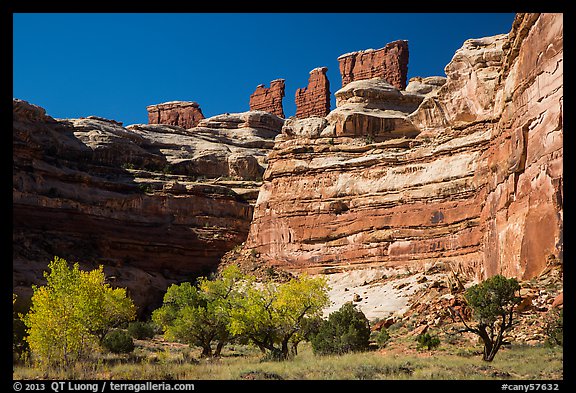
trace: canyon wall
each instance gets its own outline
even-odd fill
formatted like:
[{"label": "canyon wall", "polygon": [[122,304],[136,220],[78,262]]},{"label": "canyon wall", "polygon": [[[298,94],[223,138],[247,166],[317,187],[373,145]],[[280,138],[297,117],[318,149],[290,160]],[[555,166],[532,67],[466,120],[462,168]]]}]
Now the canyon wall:
[{"label": "canyon wall", "polygon": [[[405,90],[402,78],[360,72],[360,65],[369,63],[363,53],[342,56],[340,60],[344,87],[336,92],[337,108],[325,117],[287,121],[271,153],[247,242],[267,263],[295,271],[327,273],[358,268],[402,266],[419,271],[438,261],[446,262],[468,277],[480,278],[499,273],[527,279],[539,274],[550,260],[562,259],[562,172],[563,38],[561,14],[518,14],[509,34],[467,40],[446,67],[446,78],[415,78]],[[388,64],[407,63],[388,55]],[[396,46],[400,58],[403,46]],[[372,59],[378,54],[369,52]]]},{"label": "canyon wall", "polygon": [[326,73],[328,69],[325,67],[321,67],[311,70],[307,88],[298,88],[295,94],[296,111],[295,117],[302,119],[302,118],[315,117],[325,117],[330,111],[330,85]]},{"label": "canyon wall", "polygon": [[312,70],[308,88],[300,90],[297,117],[283,120],[284,80],[273,81],[269,89],[259,86],[252,97],[266,108],[205,118],[196,103],[172,102],[148,107],[151,124],[123,125],[112,120],[95,117],[55,120],[39,107],[18,99],[13,100],[13,286],[20,299],[31,296],[31,286],[44,284],[42,273],[54,255],[78,262],[86,269],[102,264],[113,285],[125,286],[143,314],[158,306],[167,286],[214,270],[225,252],[246,241],[246,252],[274,265],[296,272],[327,273],[377,267],[399,267],[417,271],[442,261],[468,277],[481,278],[500,273],[525,279],[536,276],[551,262],[563,259],[563,14],[517,14],[510,33],[465,41],[445,69],[446,77],[414,77],[407,83],[408,48],[406,41],[397,41],[375,51],[356,52],[339,57],[343,86],[336,94],[336,108],[330,112],[329,87],[324,68]]},{"label": "canyon wall", "polygon": [[54,120],[40,107],[15,99],[13,105],[13,286],[20,299],[30,298],[32,285],[44,285],[43,272],[55,254],[72,262],[79,261],[82,268],[94,268],[101,264],[113,285],[125,286],[143,314],[158,306],[168,285],[213,271],[223,254],[246,239],[261,178],[266,165],[266,156],[282,126],[284,120],[262,111],[223,115],[201,121],[201,126],[188,130],[176,126],[139,124],[123,127],[117,122],[92,116],[79,119]]},{"label": "canyon wall", "polygon": [[191,128],[196,126],[200,120],[204,119],[204,116],[200,108],[198,103],[194,102],[180,101],[173,101],[160,104],[147,106],[149,124],[161,124],[178,126],[187,129]]},{"label": "canyon wall", "polygon": [[262,85],[258,85],[254,93],[250,97],[249,106],[251,111],[265,111],[274,114],[279,117],[285,118],[282,101],[285,94],[285,79],[277,79],[272,81],[271,81],[269,89]]},{"label": "canyon wall", "polygon": [[494,101],[494,117],[499,119],[491,134],[490,148],[482,155],[491,174],[486,185],[485,203],[482,207],[481,218],[483,226],[484,266],[488,275],[500,272],[525,278],[531,278],[543,270],[550,261],[563,259],[563,43],[563,14],[519,14],[515,20],[509,36],[510,47],[504,59],[499,89]]},{"label": "canyon wall", "polygon": [[371,49],[349,53],[342,55],[338,58],[342,82],[342,86],[354,81],[369,79],[376,77],[383,78],[389,83],[399,89],[405,89],[407,80],[409,53],[408,48],[408,41],[404,40],[398,40],[387,44],[385,47],[376,50]]}]

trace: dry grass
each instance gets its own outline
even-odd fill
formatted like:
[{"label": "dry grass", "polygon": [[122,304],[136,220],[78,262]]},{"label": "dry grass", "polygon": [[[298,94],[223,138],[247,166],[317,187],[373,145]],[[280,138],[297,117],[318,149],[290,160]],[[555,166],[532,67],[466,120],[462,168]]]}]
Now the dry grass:
[{"label": "dry grass", "polygon": [[417,351],[411,342],[399,340],[382,350],[336,356],[316,356],[308,343],[302,343],[295,358],[285,362],[264,361],[261,352],[252,346],[232,345],[225,347],[222,358],[217,360],[199,359],[199,351],[180,344],[167,343],[160,339],[144,341],[137,340],[137,349],[130,355],[100,355],[92,361],[80,363],[71,369],[46,371],[26,366],[14,366],[13,379],[59,379],[170,380],[231,380],[254,379],[313,380],[377,380],[438,379],[442,380],[485,379],[557,380],[563,378],[562,347],[528,346],[516,346],[501,349],[492,363],[483,362],[479,353],[481,346],[443,344],[435,351]]}]

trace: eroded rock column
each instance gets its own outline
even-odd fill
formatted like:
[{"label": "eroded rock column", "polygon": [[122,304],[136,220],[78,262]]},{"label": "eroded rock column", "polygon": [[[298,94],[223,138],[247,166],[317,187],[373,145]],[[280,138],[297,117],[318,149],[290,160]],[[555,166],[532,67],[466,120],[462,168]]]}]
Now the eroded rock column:
[{"label": "eroded rock column", "polygon": [[325,117],[330,111],[330,86],[329,81],[326,75],[327,67],[319,67],[310,71],[310,75],[308,85],[306,88],[301,88],[296,91],[295,100],[297,109],[295,116],[300,119],[312,117]]},{"label": "eroded rock column", "polygon": [[284,114],[282,100],[285,95],[285,79],[278,79],[271,81],[269,89],[262,84],[258,85],[255,91],[250,97],[250,111],[263,111],[271,113],[279,117],[284,118]]},{"label": "eroded rock column", "polygon": [[398,40],[387,44],[385,47],[376,50],[371,49],[349,53],[342,55],[338,58],[343,87],[353,81],[369,79],[376,77],[384,78],[390,84],[401,90],[405,89],[407,80],[409,53],[408,48],[408,41],[404,40]]}]

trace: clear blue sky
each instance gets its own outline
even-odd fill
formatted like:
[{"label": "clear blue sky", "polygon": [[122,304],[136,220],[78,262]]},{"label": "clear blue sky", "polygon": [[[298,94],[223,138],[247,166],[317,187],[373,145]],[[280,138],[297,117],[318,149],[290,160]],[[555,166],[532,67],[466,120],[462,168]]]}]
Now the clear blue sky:
[{"label": "clear blue sky", "polygon": [[206,117],[228,112],[242,112],[249,109],[249,97],[259,83],[268,86],[271,80],[282,78],[286,80],[286,95],[283,102],[287,118],[295,113],[294,97],[296,89],[307,85],[310,69],[327,66],[332,96],[341,86],[337,57],[345,53],[371,48],[378,49],[395,40],[404,39],[409,41],[408,77],[444,75],[444,68],[466,39],[483,37],[509,32],[515,14],[399,13],[329,13],[186,14],[148,13],[101,14],[95,13],[73,14],[26,14],[13,14],[14,52],[13,96],[44,107],[49,115],[58,118],[75,118],[93,115],[121,121],[125,124],[147,123],[147,105],[176,100],[197,101]]}]

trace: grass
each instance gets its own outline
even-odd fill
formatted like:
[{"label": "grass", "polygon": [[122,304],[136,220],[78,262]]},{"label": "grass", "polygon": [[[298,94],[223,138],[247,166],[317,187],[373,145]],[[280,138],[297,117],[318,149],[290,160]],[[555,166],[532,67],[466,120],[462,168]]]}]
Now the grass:
[{"label": "grass", "polygon": [[298,355],[292,360],[280,362],[263,360],[262,353],[255,347],[243,345],[229,345],[223,349],[222,358],[213,360],[199,359],[200,351],[183,345],[163,342],[159,340],[137,340],[137,349],[130,355],[101,354],[93,361],[80,363],[70,369],[46,371],[21,365],[14,366],[13,379],[99,379],[132,380],[144,379],[159,380],[203,380],[207,379],[226,380],[259,379],[308,380],[406,380],[410,379],[437,380],[490,379],[555,380],[563,378],[563,347],[554,347],[519,345],[501,349],[492,363],[481,361],[481,347],[465,347],[443,343],[438,349],[430,351],[418,351],[406,345],[367,352],[328,356],[317,356],[313,354],[310,343],[300,343]]}]

